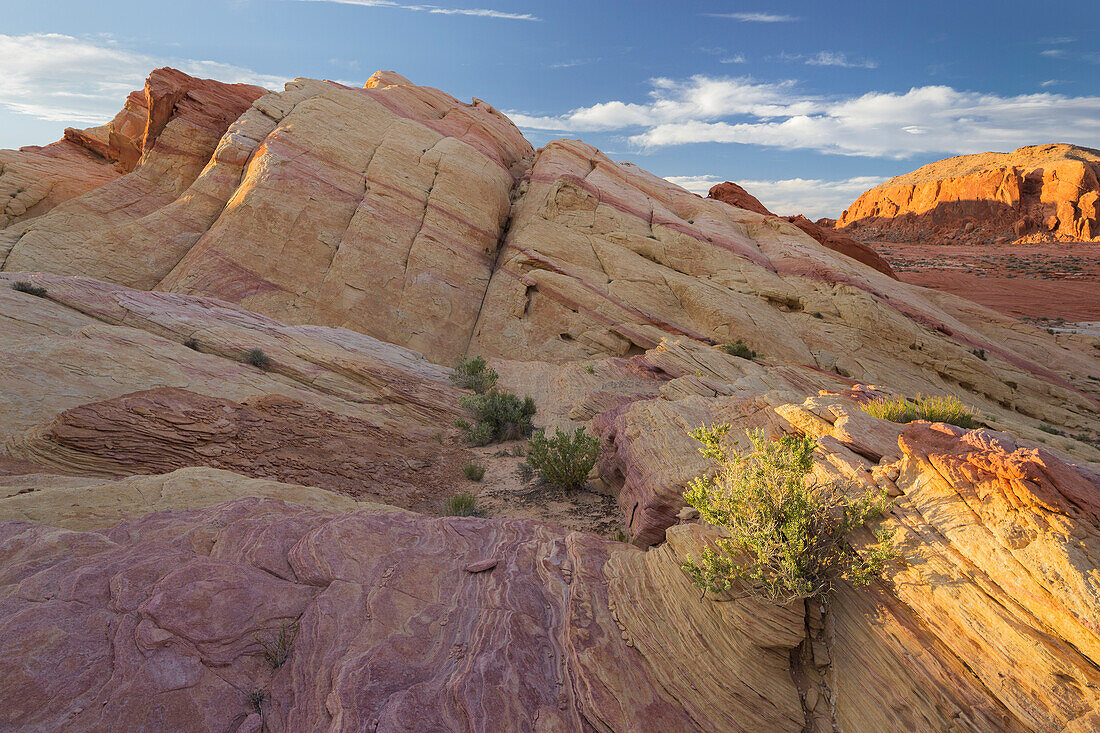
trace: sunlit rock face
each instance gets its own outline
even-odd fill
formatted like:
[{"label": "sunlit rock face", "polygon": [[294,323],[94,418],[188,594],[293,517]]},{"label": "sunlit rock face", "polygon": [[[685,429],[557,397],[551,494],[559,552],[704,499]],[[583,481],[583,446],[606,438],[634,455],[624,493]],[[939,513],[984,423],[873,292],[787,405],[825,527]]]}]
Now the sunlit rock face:
[{"label": "sunlit rock face", "polygon": [[1100,151],[1064,144],[1023,147],[1011,153],[987,153],[949,158],[892,179],[860,196],[837,221],[841,230],[859,238],[902,242],[948,240],[976,243],[1013,240],[1026,241],[1088,241],[1100,239]]}]

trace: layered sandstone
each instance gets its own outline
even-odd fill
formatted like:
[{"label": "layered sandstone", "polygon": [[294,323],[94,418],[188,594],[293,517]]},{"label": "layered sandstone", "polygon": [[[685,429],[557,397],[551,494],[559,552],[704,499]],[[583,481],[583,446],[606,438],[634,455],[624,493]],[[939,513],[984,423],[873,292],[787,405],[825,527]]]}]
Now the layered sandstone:
[{"label": "layered sandstone", "polygon": [[[6,676],[4,723],[22,727],[99,727],[123,719],[131,729],[179,727],[310,729],[320,726],[396,730],[476,726],[485,730],[523,730],[549,718],[555,730],[649,730],[655,720],[675,730],[1092,730],[1100,723],[1095,690],[1100,646],[1096,592],[1087,576],[1100,558],[1100,476],[1001,434],[920,423],[904,427],[862,416],[851,400],[838,395],[780,407],[783,424],[819,437],[822,449],[817,471],[888,491],[896,499],[885,525],[894,528],[903,557],[886,582],[861,590],[842,587],[827,609],[814,604],[768,605],[745,598],[702,601],[678,565],[712,534],[700,524],[673,526],[664,545],[648,552],[527,521],[449,518],[317,504],[307,489],[246,487],[313,507],[260,497],[165,514],[164,488],[128,500],[133,518],[94,533],[54,528],[32,492],[0,500],[0,516],[27,515],[41,523],[0,523],[1,666]],[[263,661],[262,648],[290,623],[296,629],[286,663],[273,669]],[[87,503],[98,516],[97,500],[109,487],[99,487]],[[257,714],[248,697],[253,691],[265,692]]]},{"label": "layered sandstone", "polygon": [[[161,211],[183,195],[207,165],[227,128],[266,90],[254,86],[194,78],[173,69],[158,69],[149,76],[143,95],[132,94],[122,112],[105,127],[81,132],[69,131],[64,141],[96,152],[122,172],[131,172],[57,205],[41,215],[0,229],[0,269],[50,272],[90,276],[114,282],[141,284],[149,288],[156,282],[139,279],[151,269],[167,269],[181,258],[180,242],[185,240],[187,213]],[[174,213],[179,213],[179,220],[167,219]]]},{"label": "layered sandstone", "polygon": [[[16,244],[0,278],[0,728],[282,730],[857,730],[1089,731],[1099,727],[1100,604],[1093,580],[1099,560],[1100,360],[1088,339],[1053,336],[954,296],[917,288],[823,245],[800,227],[751,204],[703,199],[577,141],[556,141],[535,152],[501,113],[380,71],[362,90],[307,79],[250,100],[216,86],[183,94],[125,176],[1,231]],[[883,526],[895,529],[902,560],[870,589],[843,588],[826,603],[765,604],[742,597],[702,598],[680,567],[716,534],[684,512],[683,485],[710,469],[688,431],[725,422],[743,447],[745,428],[816,437],[815,475],[893,497]],[[446,366],[462,355],[487,355],[506,389],[536,399],[538,427],[586,428],[601,439],[600,458],[589,490],[567,494],[521,476],[517,446],[466,449],[452,424],[464,414]],[[980,412],[982,430],[879,421],[858,408],[874,394],[955,394]],[[462,490],[493,497],[491,518],[439,518],[445,498]],[[285,665],[266,665],[261,651],[284,628],[296,630]],[[152,84],[146,118],[155,124],[174,87]],[[475,456],[491,464],[482,485],[463,479],[461,464]],[[752,360],[731,356],[718,346],[740,338],[759,353]],[[567,529],[581,525],[613,536],[618,517],[630,545]],[[41,298],[9,287],[23,279],[45,290]],[[569,513],[604,506],[605,515],[580,522]],[[114,130],[134,130],[135,99]],[[265,369],[247,363],[254,348],[269,357]]]},{"label": "layered sandstone", "polygon": [[[865,264],[896,279],[896,276],[889,264],[869,246],[837,232],[831,227],[812,222],[800,214],[783,217],[826,247]],[[734,206],[767,216],[775,216],[757,199],[740,186],[728,181],[712,187],[708,193],[708,198],[715,199]]]},{"label": "layered sandstone", "polygon": [[949,239],[966,242],[993,242],[999,239],[1030,241],[1092,241],[1100,238],[1100,150],[1062,144],[1023,147],[1011,153],[986,153],[945,159],[892,179],[860,196],[838,220],[838,227],[861,238],[905,242]]}]

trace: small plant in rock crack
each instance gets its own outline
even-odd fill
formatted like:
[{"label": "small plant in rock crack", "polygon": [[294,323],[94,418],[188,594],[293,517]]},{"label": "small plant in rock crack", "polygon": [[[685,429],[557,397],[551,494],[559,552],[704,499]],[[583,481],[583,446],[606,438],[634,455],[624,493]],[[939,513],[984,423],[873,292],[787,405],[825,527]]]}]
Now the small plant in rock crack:
[{"label": "small plant in rock crack", "polygon": [[495,370],[491,369],[483,357],[479,356],[472,359],[463,359],[459,361],[450,377],[451,381],[457,386],[464,389],[470,389],[479,394],[484,394],[494,387],[499,377]]},{"label": "small plant in rock crack", "polygon": [[36,285],[29,281],[22,280],[12,283],[11,288],[16,291],[38,297],[45,297],[47,293],[46,288]]},{"label": "small plant in rock crack", "polygon": [[484,466],[476,462],[470,462],[464,463],[463,472],[467,479],[476,482],[480,482],[483,478],[486,470]]},{"label": "small plant in rock crack", "polygon": [[476,496],[467,492],[463,492],[450,497],[446,500],[444,512],[446,516],[473,517],[481,516],[481,512],[477,506],[476,500]]},{"label": "small plant in rock crack", "polygon": [[271,366],[272,360],[262,349],[256,348],[249,351],[245,357],[245,362],[262,370],[266,370]]},{"label": "small plant in rock crack", "polygon": [[757,356],[757,353],[754,351],[740,339],[730,343],[722,344],[722,350],[726,353],[738,357],[751,360]]},{"label": "small plant in rock crack", "polygon": [[263,708],[267,700],[267,693],[263,690],[253,690],[248,695],[248,702],[251,709],[258,714],[263,714]]},{"label": "small plant in rock crack", "polygon": [[723,534],[704,550],[698,560],[689,555],[682,566],[697,586],[712,593],[727,593],[736,583],[748,594],[778,603],[803,598],[824,598],[841,579],[855,586],[867,585],[884,572],[887,563],[897,556],[891,531],[878,530],[874,541],[857,553],[848,542],[848,534],[881,515],[891,504],[886,492],[854,492],[853,487],[821,482],[811,479],[816,441],[810,438],[786,436],[770,441],[760,429],[747,433],[754,450],[744,457],[730,453],[724,444],[729,425],[698,429],[691,434],[704,445],[700,451],[719,466],[715,475],[695,478],[683,495],[688,504],[698,509],[703,520],[723,530]]},{"label": "small plant in rock crack", "polygon": [[199,350],[199,344],[198,340],[192,337],[185,340],[183,343],[184,346],[192,350]]},{"label": "small plant in rock crack", "polygon": [[564,490],[573,490],[581,488],[587,483],[587,478],[598,457],[600,444],[598,437],[586,434],[584,427],[580,427],[572,434],[558,430],[549,439],[541,429],[533,435],[528,445],[527,463],[541,474],[552,484]]},{"label": "small plant in rock crack", "polygon": [[278,631],[270,637],[265,638],[258,634],[254,637],[256,642],[260,645],[264,659],[272,669],[279,669],[289,658],[292,646],[299,629],[299,621],[289,623],[284,623]]}]

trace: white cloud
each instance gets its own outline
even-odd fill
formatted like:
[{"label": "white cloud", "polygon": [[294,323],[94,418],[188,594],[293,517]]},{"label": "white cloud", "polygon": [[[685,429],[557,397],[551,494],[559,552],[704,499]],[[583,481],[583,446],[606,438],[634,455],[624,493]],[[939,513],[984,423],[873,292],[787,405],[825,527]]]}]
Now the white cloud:
[{"label": "white cloud", "polygon": [[868,92],[862,95],[825,97],[802,92],[794,81],[763,83],[744,77],[735,78],[696,76],[686,80],[653,79],[649,100],[644,103],[604,102],[556,116],[512,115],[521,128],[563,131],[629,131],[627,140],[639,148],[654,148],[693,143],[738,143],[863,156],[900,158],[941,153],[956,154],[1012,149],[1025,145],[1060,141],[1086,144],[1100,137],[1100,96],[1073,97],[1049,92],[1009,96],[957,90],[946,86],[915,87],[905,92]]},{"label": "white cloud", "polygon": [[1040,55],[1051,58],[1060,58],[1066,56],[1066,51],[1063,49],[1048,49],[1040,52]]},{"label": "white cloud", "polygon": [[[739,180],[735,182],[757,198],[772,212],[782,215],[802,214],[812,220],[824,217],[837,218],[842,211],[865,191],[885,182],[886,178],[870,176],[862,176],[840,180],[805,179],[799,178],[770,181],[760,180]],[[705,197],[711,187],[728,179],[708,175],[704,176],[669,176],[666,180]]]},{"label": "white cloud", "polygon": [[850,59],[843,53],[839,53],[822,51],[814,55],[807,57],[805,61],[806,65],[819,66],[832,66],[848,68],[861,68],[874,69],[878,67],[878,62],[868,59]]},{"label": "white cloud", "polygon": [[705,13],[704,16],[709,17],[722,18],[736,20],[742,22],[758,22],[769,23],[794,22],[801,19],[797,17],[788,15],[763,12],[738,12],[734,13]]},{"label": "white cloud", "polygon": [[17,36],[0,35],[0,106],[43,120],[79,124],[100,124],[109,120],[121,107],[129,91],[142,88],[149,72],[160,66],[171,65],[189,74],[231,82],[251,83],[268,88],[281,88],[285,79],[256,73],[251,70],[215,61],[155,57],[124,49],[108,38],[84,39],[58,34],[30,34]]},{"label": "white cloud", "polygon": [[741,64],[746,63],[746,59],[744,55],[739,53],[733,56],[725,58],[720,59],[720,63],[725,64]]},{"label": "white cloud", "polygon": [[300,2],[321,2],[368,7],[376,7],[397,9],[445,15],[456,15],[511,20],[540,21],[541,19],[529,13],[512,13],[488,9],[472,8],[457,8],[423,4],[409,4],[399,3],[392,0],[296,0]]}]

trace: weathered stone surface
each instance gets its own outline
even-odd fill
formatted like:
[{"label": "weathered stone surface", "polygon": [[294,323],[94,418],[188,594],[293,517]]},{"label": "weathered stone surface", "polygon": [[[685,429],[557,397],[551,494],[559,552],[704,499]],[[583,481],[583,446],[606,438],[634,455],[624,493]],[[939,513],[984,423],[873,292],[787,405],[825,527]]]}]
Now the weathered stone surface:
[{"label": "weathered stone surface", "polygon": [[[109,476],[164,472],[187,466],[226,468],[248,475],[310,485],[436,513],[460,476],[466,453],[458,446],[454,420],[464,415],[445,369],[431,364],[414,352],[349,331],[319,327],[290,327],[214,300],[139,291],[83,279],[43,276],[35,279],[48,290],[44,299],[0,287],[0,378],[0,454],[23,465],[78,475]],[[266,371],[242,362],[250,349],[261,348],[272,362]]]},{"label": "weathered stone surface", "polygon": [[945,239],[971,242],[992,241],[999,237],[1028,241],[1089,241],[1100,238],[1100,182],[1100,151],[1064,144],[1023,147],[1011,153],[986,153],[948,158],[895,178],[861,195],[838,220],[838,227],[860,238],[905,242]]},{"label": "weathered stone surface", "polygon": [[465,452],[461,447],[446,446],[361,419],[317,408],[291,397],[276,395],[251,398],[241,403],[175,388],[158,388],[73,408],[58,415],[53,421],[11,436],[4,446],[8,454],[61,472],[89,476],[120,476],[163,473],[187,466],[210,466],[250,476],[321,487],[356,497],[365,497],[411,509],[431,511],[460,479]]},{"label": "weathered stone surface", "polygon": [[[336,729],[419,730],[430,728],[597,730],[697,729],[702,730],[863,730],[1088,731],[1100,724],[1097,697],[1098,620],[1096,590],[1088,580],[1100,553],[1100,477],[1039,449],[1025,448],[1003,434],[919,423],[905,427],[879,421],[885,434],[900,435],[897,460],[877,468],[862,458],[873,446],[824,440],[821,471],[898,489],[886,525],[895,528],[904,559],[885,582],[861,591],[843,587],[824,613],[812,603],[779,607],[746,599],[702,601],[678,565],[714,534],[697,524],[673,527],[665,544],[647,552],[522,520],[439,519],[376,510],[337,514],[266,499],[244,499],[203,509],[147,514],[98,532],[82,533],[22,522],[0,523],[0,668],[9,682],[0,693],[5,724],[18,727],[98,727],[122,719],[134,730],[195,726],[231,729],[247,724],[249,691],[265,691],[264,724],[277,729]],[[289,622],[299,625],[286,664],[273,670],[263,663],[261,644]],[[91,507],[110,489],[95,486]],[[843,417],[844,397],[828,408]]]},{"label": "weathered stone surface", "polygon": [[157,475],[137,475],[115,480],[45,474],[28,474],[0,478],[0,521],[22,521],[79,531],[110,528],[127,518],[162,511],[192,510],[247,497],[268,497],[316,509],[343,512],[362,509],[399,511],[394,507],[357,500],[331,491],[261,479],[254,479],[218,469],[191,467]]},{"label": "weathered stone surface", "polygon": [[898,279],[888,262],[884,259],[870,246],[829,228],[824,227],[810,221],[801,215],[792,215],[784,218],[828,248],[852,258],[892,277]]},{"label": "weathered stone surface", "polygon": [[[134,171],[56,206],[43,215],[0,230],[0,269],[11,271],[39,271],[86,276],[150,289],[186,252],[188,224],[212,205],[209,201],[195,202],[195,207],[171,204],[184,195],[207,165],[225,131],[265,90],[259,87],[197,79],[172,69],[158,69],[149,76],[142,101],[131,95],[123,112],[102,129],[68,133],[66,140],[97,151],[124,171]],[[204,192],[194,191],[189,197],[199,198]]]},{"label": "weathered stone surface", "polygon": [[[461,413],[457,403],[459,392],[448,383],[449,370],[430,363],[413,351],[343,329],[290,326],[213,299],[139,291],[86,279],[41,275],[32,279],[48,291],[44,299],[11,290],[10,283],[22,278],[2,272],[0,279],[0,349],[4,389],[0,396],[0,433],[5,437],[51,420],[60,412],[90,402],[109,400],[134,392],[168,386],[239,402],[268,395],[280,395],[316,408],[367,421],[404,435],[430,438],[440,431],[450,431],[453,419]],[[250,350],[259,348],[272,360],[266,371],[243,362]]]},{"label": "weathered stone surface", "polygon": [[157,287],[162,290],[214,295],[289,322],[347,327],[418,350],[437,362],[451,363],[466,350],[509,214],[513,182],[532,148],[508,119],[480,99],[466,105],[437,90],[415,86],[392,72],[379,72],[362,90],[309,80],[295,81],[284,93],[263,98],[228,132],[211,167],[195,185],[204,188],[208,176],[233,180],[210,193],[219,204],[194,232],[194,245]]},{"label": "weathered stone surface", "polygon": [[[881,272],[897,279],[889,264],[868,245],[838,233],[831,228],[812,222],[800,215],[780,217],[793,224],[826,247],[868,265]],[[728,181],[711,187],[707,197],[750,211],[771,217],[776,216],[757,199],[740,186]]]},{"label": "weathered stone surface", "polygon": [[[4,203],[0,215],[0,230],[12,224],[41,215],[63,202],[114,180],[120,175],[110,164],[85,148],[68,140],[64,140],[42,147],[25,147],[18,150],[0,150],[0,202]],[[12,243],[0,233],[0,266],[4,261]]]},{"label": "weathered stone surface", "polygon": [[[1088,339],[1054,338],[964,300],[908,285],[824,247],[788,220],[698,197],[576,141],[553,142],[536,155],[506,118],[477,99],[471,106],[382,71],[363,90],[303,79],[253,101],[217,86],[173,99],[175,86],[150,84],[140,163],[125,177],[4,230],[49,268],[101,278],[0,272],[0,728],[284,730],[877,730],[1086,731],[1098,728],[1100,627],[1095,576],[1100,554],[1100,483],[1095,474],[1100,364]],[[817,437],[816,475],[887,492],[903,562],[869,590],[843,587],[828,605],[701,598],[679,566],[716,535],[682,505],[684,483],[709,469],[687,431],[714,422]],[[445,364],[462,354],[488,355],[505,389],[537,398],[539,427],[586,427],[601,437],[600,476],[582,501],[533,481],[519,487],[517,445],[471,452],[489,463],[484,485],[462,480],[454,419],[463,414]],[[859,411],[858,402],[882,394],[955,394],[978,409],[989,430],[886,423]],[[445,496],[492,487],[494,519],[438,519],[352,502],[351,493],[437,514]],[[126,167],[141,105],[134,99],[112,129],[69,135]],[[635,547],[509,515],[567,518],[571,502],[603,513],[572,525],[614,535],[613,491]],[[299,623],[287,664],[269,669],[257,641]],[[718,346],[740,338],[760,354],[735,358]],[[557,508],[542,514],[515,501],[517,490]],[[45,289],[43,298],[10,289],[23,278]],[[253,348],[270,358],[265,370],[244,362]],[[1054,442],[1042,422],[1070,433]],[[247,701],[263,690],[262,717]]]},{"label": "weathered stone surface", "polygon": [[[753,605],[701,603],[679,569],[675,551],[648,555],[583,534],[560,535],[534,522],[440,519],[400,513],[358,512],[341,515],[297,507],[272,499],[245,499],[201,510],[150,514],[102,532],[79,533],[21,522],[0,523],[0,668],[4,675],[2,724],[21,728],[108,727],[123,719],[130,730],[203,729],[239,730],[249,716],[248,692],[265,690],[264,725],[277,730],[424,730],[429,729],[646,731],[656,725],[671,730],[802,730],[799,696],[787,670],[788,652],[804,636],[800,610],[781,610],[748,635],[722,633],[769,611]],[[259,643],[292,621],[299,625],[286,664],[273,670],[264,664]],[[688,661],[702,676],[694,683],[673,669]],[[670,618],[681,633],[669,634]]]}]

